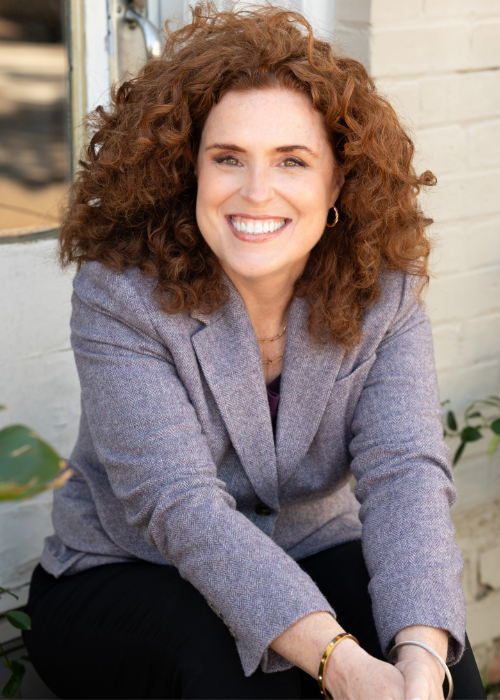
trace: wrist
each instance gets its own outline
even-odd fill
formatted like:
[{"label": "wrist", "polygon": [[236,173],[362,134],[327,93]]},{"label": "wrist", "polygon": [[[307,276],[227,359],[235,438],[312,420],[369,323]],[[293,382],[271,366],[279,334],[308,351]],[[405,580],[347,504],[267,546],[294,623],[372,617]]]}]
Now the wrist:
[{"label": "wrist", "polygon": [[[447,630],[424,625],[414,625],[401,629],[396,635],[395,640],[396,644],[405,641],[416,641],[421,642],[427,645],[437,653],[446,664],[449,634]],[[418,662],[425,664],[435,679],[439,677],[441,684],[445,676],[445,671],[439,662],[430,652],[423,648],[416,645],[407,645],[400,647],[397,651],[397,663]]]},{"label": "wrist", "polygon": [[335,686],[345,678],[351,677],[356,668],[363,663],[363,658],[368,654],[353,640],[348,638],[338,644],[329,657],[325,671],[325,686],[332,696],[335,697]]},{"label": "wrist", "polygon": [[397,650],[398,656],[397,666],[401,668],[407,664],[416,662],[425,665],[433,676],[438,679],[441,684],[444,682],[445,672],[443,668],[435,658],[427,651],[421,647],[408,645]]},{"label": "wrist", "polygon": [[[429,646],[446,662],[448,646],[449,633],[445,630],[423,625],[415,625],[404,628],[397,633],[395,637],[395,643],[406,641],[417,641],[425,643]],[[401,648],[399,653],[401,654],[403,648]],[[403,647],[407,649],[410,647]]]}]

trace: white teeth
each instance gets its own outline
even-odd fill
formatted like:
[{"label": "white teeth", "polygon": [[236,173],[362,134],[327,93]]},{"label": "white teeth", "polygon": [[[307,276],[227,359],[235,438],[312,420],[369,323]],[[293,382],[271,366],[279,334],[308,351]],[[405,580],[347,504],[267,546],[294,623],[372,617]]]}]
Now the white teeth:
[{"label": "white teeth", "polygon": [[270,220],[262,221],[258,220],[236,221],[231,217],[231,221],[236,230],[242,232],[252,234],[271,233],[283,227],[285,223],[285,220]]}]

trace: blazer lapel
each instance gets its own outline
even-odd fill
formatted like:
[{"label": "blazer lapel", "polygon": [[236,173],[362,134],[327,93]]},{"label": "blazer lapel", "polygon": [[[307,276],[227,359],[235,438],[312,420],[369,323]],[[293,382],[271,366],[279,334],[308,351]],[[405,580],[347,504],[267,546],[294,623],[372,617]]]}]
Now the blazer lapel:
[{"label": "blazer lapel", "polygon": [[331,391],[341,365],[345,352],[342,346],[330,343],[322,344],[316,343],[309,334],[307,329],[308,313],[308,305],[305,299],[295,297],[292,302],[289,320],[281,383],[276,435],[277,466],[280,484],[284,483],[293,472],[306,454],[317,431]]},{"label": "blazer lapel", "polygon": [[268,401],[259,347],[251,322],[241,297],[233,285],[229,283],[231,294],[221,313],[206,316],[195,312],[190,315],[208,324],[192,337],[193,346],[204,375],[220,411],[235,450],[256,493],[263,502],[275,509],[279,508],[276,456]]}]

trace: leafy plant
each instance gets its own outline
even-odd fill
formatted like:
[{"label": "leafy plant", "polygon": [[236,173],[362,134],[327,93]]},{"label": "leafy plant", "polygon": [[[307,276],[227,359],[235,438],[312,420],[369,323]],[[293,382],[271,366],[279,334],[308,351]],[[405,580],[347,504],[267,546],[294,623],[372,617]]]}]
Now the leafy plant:
[{"label": "leafy plant", "polygon": [[[444,417],[444,437],[460,437],[460,443],[453,457],[453,467],[457,464],[463,453],[467,444],[485,438],[484,431],[491,431],[492,435],[488,444],[487,453],[490,456],[494,454],[500,445],[500,396],[490,396],[485,399],[473,401],[464,412],[464,426],[460,429],[455,413],[449,409]],[[446,400],[443,405],[449,404]]]},{"label": "leafy plant", "polygon": [[[0,652],[3,658],[4,665],[10,672],[10,676],[2,690],[2,696],[5,698],[12,698],[19,691],[25,672],[25,665],[17,661],[9,658],[0,643]],[[31,621],[29,616],[25,612],[15,610],[6,613],[5,617],[15,629],[26,630],[31,629]],[[0,587],[0,595],[7,594],[12,596],[17,599],[19,598],[12,592]],[[28,657],[24,656],[20,659],[29,661]]]},{"label": "leafy plant", "polygon": [[[54,451],[52,447],[25,425],[13,425],[0,430],[0,500],[17,500],[29,498],[47,489],[61,486],[71,475],[71,470],[66,469],[66,462]],[[3,698],[11,698],[19,691],[25,672],[25,666],[21,662],[9,658],[0,644],[0,651],[5,665],[10,672],[10,676],[2,691]],[[17,610],[7,612],[5,616],[12,626],[21,630],[31,630],[31,621],[27,613]],[[4,593],[19,599],[15,594],[8,590],[0,587],[0,598]],[[6,410],[5,406],[0,406],[0,410]],[[29,661],[28,656],[21,659]]]},{"label": "leafy plant", "polygon": [[[52,447],[28,427],[21,425],[12,425],[0,430],[0,500],[18,500],[31,497],[49,488],[57,487],[66,481],[70,474],[65,470],[66,462],[54,451]],[[6,410],[6,406],[0,406],[0,410]]]}]

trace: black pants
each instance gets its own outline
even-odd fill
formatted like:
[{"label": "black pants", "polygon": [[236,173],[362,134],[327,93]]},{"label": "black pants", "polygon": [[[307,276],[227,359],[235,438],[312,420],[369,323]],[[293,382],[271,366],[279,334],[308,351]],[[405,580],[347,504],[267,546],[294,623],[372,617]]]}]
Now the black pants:
[{"label": "black pants", "polygon": [[[142,563],[126,563],[100,566],[76,575],[55,579],[38,566],[33,575],[27,612],[32,616],[32,631],[23,634],[31,660],[40,676],[59,698],[321,698],[316,680],[296,667],[284,672],[265,674],[259,669],[248,679],[244,676],[234,641],[226,627],[195,588],[180,576],[174,567]],[[374,657],[383,658],[373,620],[371,603],[367,588],[369,580],[359,540],[331,548],[300,561],[300,565],[315,581],[336,611],[339,623],[358,638],[362,647]],[[476,700],[485,696],[473,654],[467,640],[467,648],[461,661],[450,669],[455,685],[454,699]]]}]

